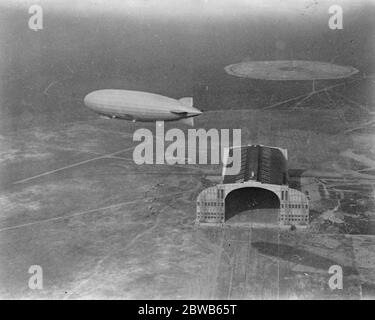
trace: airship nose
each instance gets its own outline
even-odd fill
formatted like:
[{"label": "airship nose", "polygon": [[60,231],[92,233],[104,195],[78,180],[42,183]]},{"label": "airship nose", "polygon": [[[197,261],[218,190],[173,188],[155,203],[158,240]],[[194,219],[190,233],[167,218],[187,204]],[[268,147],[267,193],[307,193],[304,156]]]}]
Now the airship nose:
[{"label": "airship nose", "polygon": [[92,92],[90,93],[85,96],[83,101],[84,101],[85,106],[90,107],[88,108],[92,107],[93,104],[95,100],[95,96],[94,92]]}]

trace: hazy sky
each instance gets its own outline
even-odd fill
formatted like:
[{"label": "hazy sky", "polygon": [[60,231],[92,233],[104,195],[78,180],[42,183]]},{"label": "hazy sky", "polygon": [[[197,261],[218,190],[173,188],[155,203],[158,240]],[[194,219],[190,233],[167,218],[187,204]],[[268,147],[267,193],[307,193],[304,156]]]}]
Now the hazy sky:
[{"label": "hazy sky", "polygon": [[[16,110],[21,102],[13,98],[21,92],[32,97],[37,93],[41,93],[53,81],[59,82],[52,89],[70,96],[82,97],[86,93],[97,89],[110,88],[149,91],[173,97],[190,96],[195,89],[203,84],[209,86],[213,96],[218,93],[218,98],[212,102],[212,109],[243,92],[247,93],[249,89],[243,80],[225,74],[224,66],[242,61],[263,60],[303,60],[328,62],[356,67],[361,72],[371,73],[375,66],[374,56],[375,40],[374,0],[167,0],[0,0],[0,82],[0,86],[10,95],[8,110]],[[28,7],[39,3],[43,9],[43,29],[36,32],[28,27],[29,16]],[[330,30],[328,23],[330,16],[328,9],[333,4],[341,4],[344,16],[343,30]],[[293,92],[285,91],[286,96],[302,93],[306,88],[292,86]],[[263,88],[267,93],[284,95],[284,90]],[[255,86],[252,93],[259,89]]]},{"label": "hazy sky", "polygon": [[57,0],[1,0],[0,3],[9,7],[26,8],[33,4],[40,4],[44,9],[71,12],[96,12],[100,13],[107,12],[114,12],[118,14],[127,14],[176,15],[232,15],[282,13],[311,15],[327,13],[328,7],[333,4],[340,4],[346,10],[361,6],[362,4],[375,3],[375,0],[79,0],[75,1]]}]

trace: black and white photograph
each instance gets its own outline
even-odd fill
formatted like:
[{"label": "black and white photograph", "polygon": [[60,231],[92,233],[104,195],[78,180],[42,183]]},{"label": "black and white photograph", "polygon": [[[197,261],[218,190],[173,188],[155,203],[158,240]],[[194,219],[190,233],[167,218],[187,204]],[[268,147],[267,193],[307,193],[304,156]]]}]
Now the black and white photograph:
[{"label": "black and white photograph", "polygon": [[[241,307],[234,301],[265,300],[374,300],[375,293],[375,0],[0,0],[0,300],[107,300],[166,301],[158,307],[145,303],[134,312],[145,317],[171,318],[183,315],[235,315]],[[167,300],[188,301],[177,310]]]}]

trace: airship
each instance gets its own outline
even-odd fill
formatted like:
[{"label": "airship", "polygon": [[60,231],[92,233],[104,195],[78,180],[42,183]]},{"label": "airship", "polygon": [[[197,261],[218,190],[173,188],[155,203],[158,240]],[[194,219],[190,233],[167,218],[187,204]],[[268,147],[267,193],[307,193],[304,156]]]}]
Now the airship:
[{"label": "airship", "polygon": [[184,97],[180,99],[175,99],[161,95],[147,92],[127,90],[104,89],[91,92],[84,97],[84,104],[89,108],[103,117],[110,119],[119,119],[144,122],[161,121],[180,121],[193,127],[194,123],[193,118],[201,114],[202,111],[193,107],[193,97]]}]

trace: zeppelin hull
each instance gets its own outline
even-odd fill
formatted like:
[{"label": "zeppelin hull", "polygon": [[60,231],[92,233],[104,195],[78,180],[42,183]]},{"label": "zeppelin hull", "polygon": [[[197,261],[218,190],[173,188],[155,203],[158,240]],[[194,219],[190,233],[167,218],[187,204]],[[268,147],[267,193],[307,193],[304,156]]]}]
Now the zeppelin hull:
[{"label": "zeppelin hull", "polygon": [[[178,120],[184,118],[192,117],[200,114],[202,112],[192,106],[192,98],[183,98],[179,100],[156,94],[138,91],[120,90],[115,90],[110,89],[106,90],[100,90],[89,93],[84,99],[85,105],[102,116],[127,120],[135,120],[148,122],[161,120],[168,121]],[[191,107],[189,104],[191,101]]]}]

